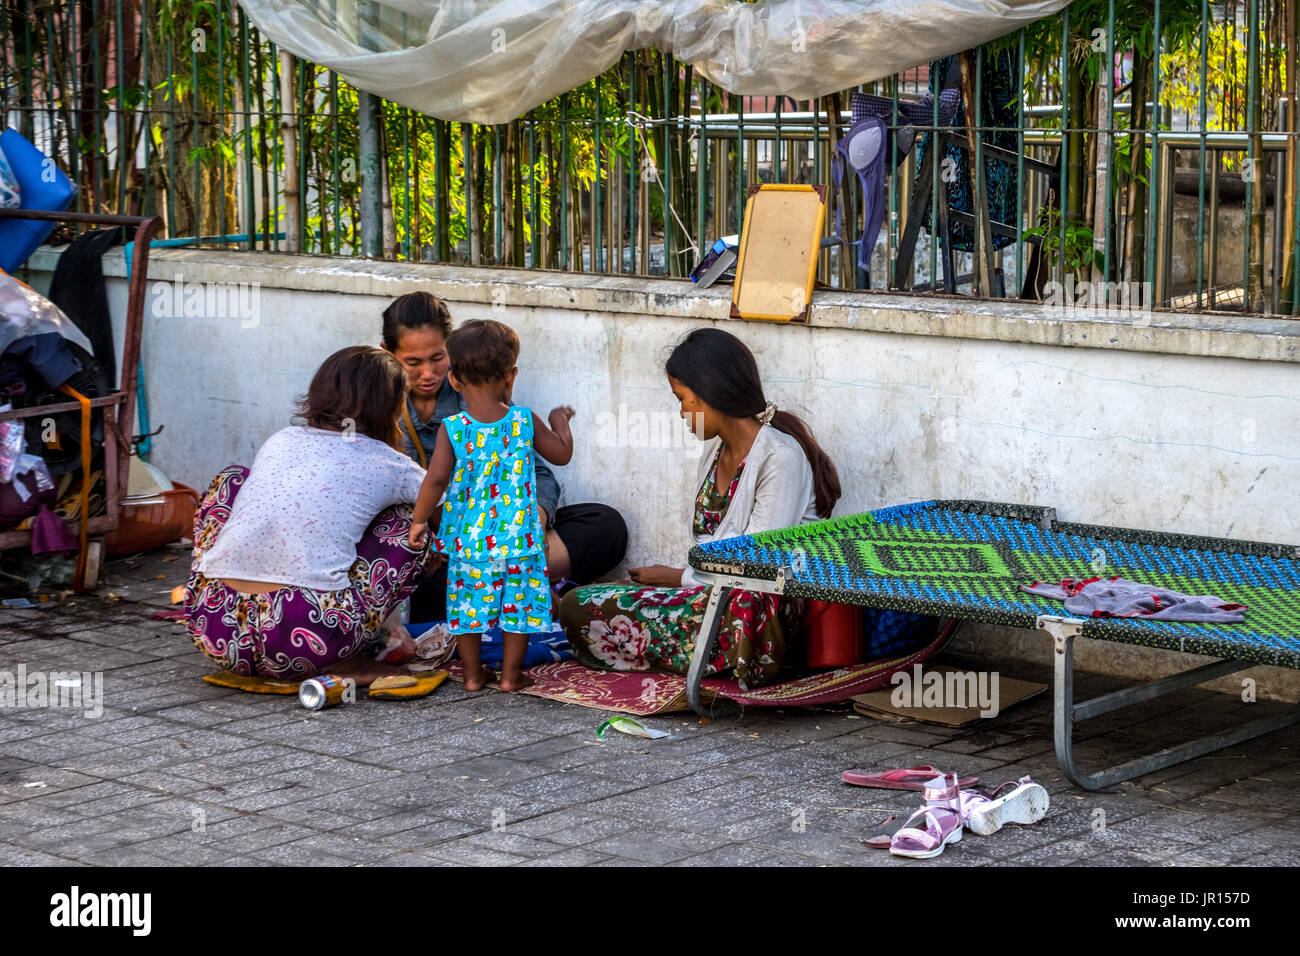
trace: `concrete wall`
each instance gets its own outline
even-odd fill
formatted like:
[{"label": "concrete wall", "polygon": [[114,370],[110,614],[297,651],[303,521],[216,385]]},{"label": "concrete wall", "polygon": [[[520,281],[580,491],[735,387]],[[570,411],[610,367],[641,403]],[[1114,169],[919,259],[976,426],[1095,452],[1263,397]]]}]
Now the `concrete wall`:
[{"label": "concrete wall", "polygon": [[[560,472],[567,502],[596,499],[617,506],[629,521],[629,563],[683,563],[697,450],[661,426],[674,424],[677,410],[662,370],[667,353],[691,328],[714,322],[736,333],[755,351],[770,400],[805,417],[840,470],[845,492],[836,514],[943,496],[1053,505],[1064,520],[1281,542],[1300,542],[1300,322],[1180,315],[1080,317],[1041,307],[871,293],[815,295],[811,326],[731,321],[728,288],[698,290],[684,280],[621,278],[197,250],[157,250],[151,263],[143,361],[153,427],[164,426],[151,460],[175,479],[200,488],[227,462],[250,463],[262,441],[289,422],[293,405],[322,359],[342,345],[379,341],[381,311],[395,295],[423,288],[446,299],[456,320],[492,316],[512,324],[523,342],[516,399],[543,411],[563,402],[575,406],[576,457]],[[174,315],[205,283],[254,282],[245,292],[246,313]],[[114,315],[124,312],[126,288],[120,252],[106,262]],[[1267,669],[1272,676],[1260,686],[1300,690],[1295,674]],[[1142,651],[1143,667],[1154,675],[1175,655]],[[36,286],[54,259],[44,250],[34,260]],[[1107,645],[1096,659],[1082,651],[1084,666],[1106,669]],[[995,655],[1007,642],[1000,636],[980,640]],[[1030,644],[1046,652],[1044,639],[1028,636],[1019,653]]]},{"label": "concrete wall", "polygon": [[[1221,203],[1209,213],[1215,217],[1217,233],[1211,246],[1209,214],[1205,226],[1204,244],[1206,248],[1203,278],[1206,288],[1241,287],[1245,271],[1244,258],[1247,224],[1244,201]],[[1172,262],[1169,293],[1175,297],[1196,293],[1199,249],[1198,197],[1176,193],[1173,217]],[[1274,205],[1270,202],[1265,209],[1264,250],[1262,257],[1265,273],[1265,288],[1269,287],[1273,274],[1274,225]],[[1240,292],[1229,302],[1239,303]],[[1211,264],[1211,249],[1217,262]],[[1213,284],[1211,278],[1212,267],[1215,271]],[[1219,305],[1220,309],[1238,307]],[[1207,209],[1209,204],[1207,184]]]}]

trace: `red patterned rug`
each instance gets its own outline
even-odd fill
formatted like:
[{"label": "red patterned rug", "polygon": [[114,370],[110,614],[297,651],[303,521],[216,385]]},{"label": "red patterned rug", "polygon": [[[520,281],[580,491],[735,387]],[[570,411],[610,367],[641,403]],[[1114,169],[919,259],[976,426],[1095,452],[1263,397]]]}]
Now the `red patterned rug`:
[{"label": "red patterned rug", "polygon": [[[535,682],[522,693],[582,706],[640,716],[688,710],[685,677],[673,674],[601,671],[588,668],[573,660],[531,668],[526,672]],[[727,678],[706,678],[702,683],[702,698],[706,703],[720,696],[748,706],[798,707],[840,702],[887,685],[892,674],[928,659],[945,645],[957,628],[957,620],[945,618],[933,643],[905,654],[822,672],[743,692],[735,681]],[[457,660],[447,665],[453,680],[462,681],[461,664]]]},{"label": "red patterned rug", "polygon": [[[639,672],[618,672],[594,670],[571,660],[564,662],[540,665],[526,670],[535,683],[521,692],[534,696],[604,710],[643,716],[689,709],[686,699],[684,678],[680,675]],[[462,666],[458,660],[446,665],[453,680],[463,681]],[[714,693],[706,689],[704,695],[706,700],[712,700]]]}]

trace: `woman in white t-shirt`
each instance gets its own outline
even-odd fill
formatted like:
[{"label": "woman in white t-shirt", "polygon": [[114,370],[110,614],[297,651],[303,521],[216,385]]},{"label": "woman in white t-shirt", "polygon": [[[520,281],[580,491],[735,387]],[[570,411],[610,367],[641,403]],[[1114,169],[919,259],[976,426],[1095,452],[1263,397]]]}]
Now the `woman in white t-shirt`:
[{"label": "woman in white t-shirt", "polygon": [[411,510],[426,472],[400,450],[397,421],[407,393],[407,376],[398,362],[382,349],[357,346],[336,351],[317,371],[297,411],[304,422],[272,434],[259,451],[250,469],[232,465],[217,476],[207,491],[196,518],[194,560],[185,600],[188,630],[200,651],[220,666],[240,674],[298,681],[325,672],[353,677],[361,687],[384,674],[401,672],[361,654],[394,608],[412,592],[436,557],[410,548],[407,541]]}]

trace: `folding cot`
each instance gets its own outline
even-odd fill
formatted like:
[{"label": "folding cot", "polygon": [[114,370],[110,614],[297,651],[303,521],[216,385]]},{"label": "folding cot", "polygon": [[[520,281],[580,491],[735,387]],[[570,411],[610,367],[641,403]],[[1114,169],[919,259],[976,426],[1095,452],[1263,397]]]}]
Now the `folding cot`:
[{"label": "folding cot", "polygon": [[[1072,752],[1073,724],[1258,664],[1300,669],[1300,547],[1059,522],[1052,508],[967,500],[937,500],[887,508],[801,526],[712,542],[692,548],[688,561],[713,588],[688,676],[687,697],[695,711],[708,715],[700,700],[700,682],[714,646],[727,595],[734,588],[938,615],[1045,632],[1055,651],[1054,732],[1057,757],[1065,776],[1084,789],[1095,790],[1274,731],[1300,720],[1300,708],[1292,708],[1089,774],[1077,769]],[[1019,585],[1095,576],[1099,572],[1191,594],[1211,594],[1248,607],[1243,624],[1207,624],[1131,618],[1080,619],[1067,616],[1059,602],[1023,592]],[[1073,644],[1079,636],[1220,658],[1215,662],[1078,703],[1073,700]]]}]

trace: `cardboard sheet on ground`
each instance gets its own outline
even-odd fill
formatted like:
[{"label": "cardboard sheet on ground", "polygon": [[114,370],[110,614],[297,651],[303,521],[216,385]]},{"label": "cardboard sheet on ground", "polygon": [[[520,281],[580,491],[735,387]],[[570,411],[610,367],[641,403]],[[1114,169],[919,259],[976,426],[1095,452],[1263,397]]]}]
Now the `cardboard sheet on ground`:
[{"label": "cardboard sheet on ground", "polygon": [[825,215],[825,186],[767,184],[751,188],[747,202],[733,289],[732,317],[784,321],[807,321]]},{"label": "cardboard sheet on ground", "polygon": [[[951,727],[962,727],[981,719],[981,709],[976,692],[976,700],[966,699],[967,706],[911,706],[899,707],[894,704],[894,694],[902,688],[908,691],[907,698],[914,701],[924,693],[924,684],[918,685],[913,674],[905,672],[909,678],[909,683],[851,697],[856,712],[885,721],[911,720]],[[1046,690],[1046,684],[1020,680],[999,675],[996,687],[996,706],[999,713]],[[947,676],[969,673],[963,669],[939,664],[927,664],[921,669],[922,679],[932,673],[943,679],[945,688],[951,686],[956,680]],[[993,698],[993,682],[987,679],[983,685],[989,693],[988,700]]]}]

